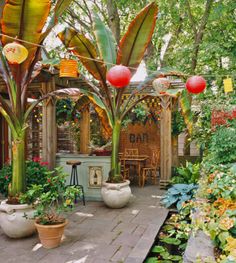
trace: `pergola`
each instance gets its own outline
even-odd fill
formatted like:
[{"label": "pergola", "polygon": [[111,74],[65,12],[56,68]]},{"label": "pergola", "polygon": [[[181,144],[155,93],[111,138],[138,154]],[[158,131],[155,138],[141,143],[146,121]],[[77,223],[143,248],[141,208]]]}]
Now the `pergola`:
[{"label": "pergola", "polygon": [[[161,171],[160,180],[160,187],[165,188],[171,178],[172,156],[171,126],[172,97],[168,95],[163,95],[159,97],[161,109],[160,128],[160,167]],[[57,139],[56,110],[55,100],[50,98],[42,103],[42,157],[43,161],[48,161],[50,169],[54,168],[56,163]],[[29,92],[33,94],[37,97],[62,88],[81,88],[88,89],[88,84],[80,78],[70,78],[72,79],[59,78],[58,74],[53,74],[46,70],[42,70],[41,73],[30,86]],[[80,148],[80,153],[85,154],[89,153],[88,145],[90,140],[90,114],[89,109],[86,109],[81,112]],[[184,88],[184,83],[176,79],[174,80],[170,80],[172,88]],[[1,78],[0,80],[0,93],[5,93],[5,84]],[[131,83],[130,90],[138,85],[138,83]],[[152,91],[152,86],[148,84],[146,90]],[[129,92],[128,88],[127,92]]]}]

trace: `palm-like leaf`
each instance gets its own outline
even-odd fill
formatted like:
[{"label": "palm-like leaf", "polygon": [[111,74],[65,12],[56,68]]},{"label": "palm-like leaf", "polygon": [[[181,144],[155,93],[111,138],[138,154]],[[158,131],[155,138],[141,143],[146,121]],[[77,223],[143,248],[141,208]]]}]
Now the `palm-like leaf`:
[{"label": "palm-like leaf", "polygon": [[79,34],[74,30],[70,28],[66,28],[63,32],[59,33],[58,36],[63,43],[67,48],[71,48],[74,54],[79,56],[80,60],[83,64],[85,67],[94,78],[98,80],[105,85],[106,83],[106,69],[102,61],[100,62],[96,61],[94,61],[98,59],[98,55],[95,47],[90,40],[83,35]]},{"label": "palm-like leaf", "polygon": [[75,109],[79,111],[80,111],[85,107],[86,107],[91,103],[93,104],[95,112],[97,113],[102,125],[103,129],[104,132],[107,137],[110,137],[112,133],[112,129],[109,123],[110,123],[108,117],[106,110],[102,107],[100,106],[101,104],[99,103],[97,104],[98,101],[92,96],[89,97],[89,96],[84,95],[78,100],[75,106]]},{"label": "palm-like leaf", "polygon": [[[43,1],[33,0],[22,1],[16,0],[12,0],[5,3],[3,10],[1,24],[1,30],[3,34],[8,35],[12,37],[17,37],[24,40],[35,43],[39,43],[41,35],[42,30],[44,26],[50,10],[50,0],[41,0]],[[23,45],[27,48],[29,53],[27,58],[22,64],[18,65],[12,65],[10,66],[15,78],[15,79],[19,79],[19,76],[17,76],[17,72],[21,72],[19,84],[22,84],[22,80],[26,78],[31,64],[36,54],[38,47],[28,44],[24,43]],[[5,45],[13,40],[6,37],[2,37],[2,44]]]},{"label": "palm-like leaf", "polygon": [[96,13],[94,13],[93,18],[93,27],[96,38],[100,56],[104,61],[107,66],[108,69],[113,66],[116,62],[116,42],[114,37],[111,31],[104,24]]},{"label": "palm-like leaf", "polygon": [[130,24],[127,32],[123,37],[120,42],[118,50],[117,64],[121,64],[127,66],[136,68],[140,63],[142,59],[146,49],[151,40],[152,35],[154,30],[158,9],[156,3],[152,2],[141,11]]}]

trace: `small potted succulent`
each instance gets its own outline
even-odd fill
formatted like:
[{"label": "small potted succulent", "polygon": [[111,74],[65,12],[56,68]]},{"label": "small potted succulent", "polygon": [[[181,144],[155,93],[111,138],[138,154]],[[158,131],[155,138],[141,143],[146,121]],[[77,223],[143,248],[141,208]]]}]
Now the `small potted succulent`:
[{"label": "small potted succulent", "polygon": [[68,221],[65,217],[65,212],[71,211],[73,209],[76,198],[80,195],[80,189],[75,186],[66,186],[66,179],[67,175],[62,171],[63,167],[57,167],[52,171],[48,172],[47,178],[47,182],[43,185],[33,185],[21,198],[22,203],[33,203],[36,199],[35,206],[36,212],[34,213],[35,223],[39,236],[40,240],[44,248],[54,248],[60,245],[62,235],[65,227],[68,223]]}]

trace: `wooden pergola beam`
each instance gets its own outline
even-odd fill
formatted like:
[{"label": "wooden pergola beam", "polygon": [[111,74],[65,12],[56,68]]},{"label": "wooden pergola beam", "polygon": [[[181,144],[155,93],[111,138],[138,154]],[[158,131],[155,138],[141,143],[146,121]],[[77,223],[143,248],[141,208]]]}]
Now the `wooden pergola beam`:
[{"label": "wooden pergola beam", "polygon": [[[47,100],[46,99],[43,103],[42,116],[42,158],[44,162],[48,162],[48,168],[51,170],[55,168],[56,160],[57,138],[56,117],[56,108],[55,101],[51,98]],[[56,89],[55,84],[54,78],[52,78],[50,82],[45,82],[41,84],[42,94],[46,94],[55,90]]]}]

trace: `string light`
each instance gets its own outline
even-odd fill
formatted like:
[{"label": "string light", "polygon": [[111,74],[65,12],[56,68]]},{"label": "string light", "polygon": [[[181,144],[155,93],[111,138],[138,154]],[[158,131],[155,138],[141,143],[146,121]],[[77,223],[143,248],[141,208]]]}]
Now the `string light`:
[{"label": "string light", "polygon": [[[46,49],[46,47],[45,45],[37,44],[36,43],[24,40],[13,37],[10,36],[2,33],[0,33],[0,36],[2,36],[13,40],[16,41],[35,46],[40,47],[44,49]],[[99,63],[103,63],[108,64],[113,66],[117,65],[116,64],[104,61],[100,59],[96,59],[80,55],[76,54],[73,54],[77,57],[83,59],[94,61]],[[197,74],[206,77],[216,77],[214,76],[228,77],[229,75],[230,74],[214,74],[216,75],[208,74],[199,74],[201,73]],[[147,69],[147,72],[151,73],[155,73],[156,71]],[[131,67],[127,67],[131,70],[136,70],[139,68]],[[193,76],[192,74],[182,74],[187,77]],[[60,51],[58,51],[54,49],[54,52],[61,54]],[[232,74],[231,73],[230,76],[234,77],[236,75]],[[69,53],[71,52],[66,52],[67,55],[71,54]],[[71,51],[74,49],[70,48]]]}]

